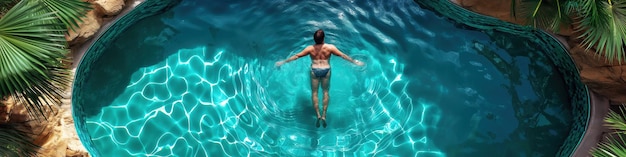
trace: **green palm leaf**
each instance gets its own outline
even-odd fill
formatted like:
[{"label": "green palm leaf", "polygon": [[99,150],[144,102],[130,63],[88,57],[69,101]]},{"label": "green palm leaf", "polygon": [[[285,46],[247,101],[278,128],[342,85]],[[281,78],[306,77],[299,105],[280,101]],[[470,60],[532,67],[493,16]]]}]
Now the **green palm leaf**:
[{"label": "green palm leaf", "polygon": [[65,23],[65,28],[69,28],[73,30],[75,27],[79,27],[77,22],[83,22],[80,18],[85,16],[86,12],[92,9],[91,4],[82,0],[31,0],[30,2],[36,5],[42,5],[46,7],[48,12],[53,12],[64,25]]},{"label": "green palm leaf", "polygon": [[[599,54],[604,56],[610,63],[617,61],[621,64],[626,58],[624,47],[626,46],[626,0],[511,0],[511,16],[517,16],[517,10],[519,10],[520,14],[527,17],[529,25],[558,32],[560,27],[564,25],[569,25],[575,21],[578,23],[575,31],[584,32],[578,37],[583,39],[583,44],[586,45],[586,49],[591,49],[593,46]],[[575,16],[575,19],[570,18]]]},{"label": "green palm leaf", "polygon": [[0,124],[0,156],[35,156],[37,151],[39,147],[31,142],[32,140],[27,134],[27,133],[17,129],[14,125],[10,124]]},{"label": "green palm leaf", "polygon": [[625,135],[621,134],[618,134],[614,136],[616,138],[607,138],[607,141],[599,144],[597,147],[592,149],[591,151],[591,155],[595,157],[622,157],[626,156],[626,142],[623,137]]},{"label": "green palm leaf", "polygon": [[619,157],[626,156],[626,141],[624,140],[624,136],[626,132],[626,117],[623,116],[624,112],[623,107],[620,107],[620,114],[614,111],[610,111],[607,116],[604,120],[606,122],[606,126],[615,131],[614,136],[610,136],[606,139],[607,141],[601,143],[595,148],[591,149],[591,155],[595,157]]},{"label": "green palm leaf", "polygon": [[624,54],[624,47],[626,44],[626,0],[610,0],[606,1],[586,0],[579,0],[582,6],[578,12],[580,13],[580,26],[576,29],[584,31],[581,36],[583,39],[583,44],[587,45],[587,50],[594,46],[598,53],[606,57],[610,63],[616,60],[621,64],[626,58]]},{"label": "green palm leaf", "polygon": [[624,110],[621,106],[620,108],[620,113],[618,113],[614,111],[610,111],[607,116],[604,120],[606,123],[605,125],[610,128],[615,130],[615,131],[619,133],[626,134],[626,117],[622,116],[623,115],[625,114]]},{"label": "green palm leaf", "polygon": [[516,16],[517,9],[522,16],[526,16],[528,25],[532,25],[534,27],[546,29],[553,31],[558,32],[562,26],[570,25],[573,21],[569,16],[572,12],[569,6],[573,5],[572,1],[566,0],[519,0],[520,5],[516,5],[517,0],[512,0],[511,5],[512,15]]},{"label": "green palm leaf", "polygon": [[63,58],[67,52],[65,48],[65,40],[63,35],[66,30],[62,28],[62,24],[55,24],[57,20],[54,13],[45,12],[45,7],[24,1],[22,1],[6,13],[4,17],[0,19],[0,97],[11,96],[17,101],[25,105],[31,116],[36,117],[45,117],[46,107],[49,104],[59,104],[62,97],[61,93],[65,90],[66,86],[70,79],[68,71],[62,68],[59,58]]}]

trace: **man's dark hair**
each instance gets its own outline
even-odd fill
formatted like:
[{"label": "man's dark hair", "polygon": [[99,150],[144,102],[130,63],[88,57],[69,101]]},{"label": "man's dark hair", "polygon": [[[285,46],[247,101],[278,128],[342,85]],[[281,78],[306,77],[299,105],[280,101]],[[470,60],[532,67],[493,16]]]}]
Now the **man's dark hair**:
[{"label": "man's dark hair", "polygon": [[325,35],[323,30],[322,29],[318,29],[314,34],[313,36],[314,38],[315,43],[318,44],[323,44]]}]

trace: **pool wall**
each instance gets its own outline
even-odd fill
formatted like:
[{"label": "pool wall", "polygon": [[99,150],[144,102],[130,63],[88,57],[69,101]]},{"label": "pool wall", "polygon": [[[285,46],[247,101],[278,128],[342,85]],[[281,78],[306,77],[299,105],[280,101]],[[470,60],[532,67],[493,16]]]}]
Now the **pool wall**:
[{"label": "pool wall", "polygon": [[[98,60],[104,51],[106,46],[111,44],[119,34],[123,33],[128,27],[141,20],[147,17],[161,13],[178,4],[182,0],[146,0],[125,15],[118,15],[122,17],[117,20],[112,22],[112,25],[100,34],[85,53],[79,63],[74,76],[75,76],[73,85],[72,98],[72,104],[77,104],[82,101],[81,98],[83,97],[82,84],[89,74],[94,61]],[[92,157],[96,157],[101,156],[98,150],[94,149],[94,145],[89,134],[85,124],[86,120],[80,115],[85,115],[83,107],[87,107],[89,106],[73,105],[72,106],[73,117],[79,138]]]},{"label": "pool wall", "polygon": [[[504,32],[527,38],[543,50],[550,50],[546,54],[558,69],[565,79],[566,83],[572,103],[572,110],[574,119],[574,123],[565,143],[561,147],[557,155],[562,157],[567,156],[571,156],[579,145],[584,134],[585,134],[589,118],[590,105],[587,89],[581,81],[576,66],[563,46],[555,39],[545,32],[529,27],[524,27],[472,12],[459,7],[447,0],[441,1],[419,0],[415,0],[419,5],[447,18],[452,21],[487,33],[495,31]],[[147,0],[116,21],[105,31],[96,40],[90,47],[82,58],[76,71],[72,94],[72,104],[80,104],[83,91],[81,91],[82,84],[89,74],[92,65],[102,54],[106,46],[115,41],[115,37],[122,33],[130,26],[138,21],[150,16],[166,11],[180,2],[182,0]],[[94,147],[85,124],[86,121],[82,115],[86,106],[72,105],[73,116],[80,140],[92,156],[96,157],[100,156],[99,152]]]},{"label": "pool wall", "polygon": [[573,156],[574,151],[579,147],[587,128],[590,114],[590,105],[588,91],[587,87],[581,82],[579,72],[564,46],[554,38],[547,33],[541,30],[526,26],[522,26],[504,21],[491,17],[472,12],[460,7],[448,0],[440,0],[436,1],[430,0],[413,0],[421,6],[447,18],[452,21],[474,29],[482,31],[491,36],[494,31],[502,32],[526,38],[540,49],[547,50],[545,54],[554,64],[563,77],[571,100],[573,121],[572,128],[566,140],[557,153],[557,157],[566,157]]}]

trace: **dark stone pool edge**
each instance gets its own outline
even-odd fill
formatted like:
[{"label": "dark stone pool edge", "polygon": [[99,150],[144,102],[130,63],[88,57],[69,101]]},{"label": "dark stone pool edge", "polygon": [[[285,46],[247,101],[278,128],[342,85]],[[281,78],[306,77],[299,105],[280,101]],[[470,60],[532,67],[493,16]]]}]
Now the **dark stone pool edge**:
[{"label": "dark stone pool edge", "polygon": [[[601,142],[604,134],[608,132],[608,128],[604,126],[604,120],[610,109],[610,103],[611,101],[607,98],[588,89],[589,96],[590,108],[590,113],[588,121],[586,130],[578,146],[575,150],[570,156],[577,157],[586,157],[591,155],[590,152],[592,148],[597,146],[599,142]],[[566,49],[570,49],[567,44],[565,40],[562,40],[558,35],[548,32],[551,36],[560,42]]]},{"label": "dark stone pool edge", "polygon": [[[75,71],[74,78],[74,82],[72,86],[72,104],[80,104],[76,102],[81,102],[82,95],[83,93],[82,88],[84,80],[90,71],[92,65],[102,54],[106,46],[111,44],[114,41],[115,37],[122,33],[131,25],[147,17],[161,13],[178,4],[182,0],[146,0],[125,14],[118,15],[119,18],[111,23],[110,27],[106,28],[96,37],[92,44],[89,44],[89,47],[82,56]],[[86,120],[80,115],[84,115],[83,111],[84,111],[83,107],[89,107],[87,106],[72,105],[72,111],[74,122],[80,141],[90,154],[93,157],[100,157],[99,151],[94,148],[94,144],[92,141],[85,124]]]},{"label": "dark stone pool edge", "polygon": [[605,116],[606,116],[610,109],[610,103],[609,99],[598,94],[594,92],[590,91],[590,95],[591,113],[587,129],[581,142],[578,147],[575,151],[571,156],[578,157],[585,157],[590,156],[590,150],[598,144],[602,139],[605,132],[608,132],[607,128],[603,125]]},{"label": "dark stone pool edge", "polygon": [[[450,1],[422,0],[413,0],[422,7],[430,10],[454,22],[480,30],[485,31],[497,31],[510,33],[527,38],[532,41],[545,50],[549,50],[545,55],[552,61],[564,78],[572,103],[572,109],[574,120],[572,125],[572,129],[557,154],[558,157],[580,156],[589,156],[583,153],[588,152],[590,142],[585,142],[583,146],[583,139],[588,140],[594,140],[585,138],[590,120],[591,110],[590,105],[594,102],[603,102],[598,96],[598,100],[591,101],[589,92],[586,86],[581,82],[579,72],[571,56],[567,53],[567,49],[556,39],[547,33],[543,31],[529,27],[522,26],[510,23],[491,17],[472,12],[458,6]],[[580,147],[585,146],[585,148]]]}]

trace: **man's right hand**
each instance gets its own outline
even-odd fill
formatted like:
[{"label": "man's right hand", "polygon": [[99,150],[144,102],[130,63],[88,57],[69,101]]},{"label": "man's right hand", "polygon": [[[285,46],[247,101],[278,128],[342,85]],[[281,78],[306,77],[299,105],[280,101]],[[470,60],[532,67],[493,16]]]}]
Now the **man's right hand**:
[{"label": "man's right hand", "polygon": [[365,64],[362,62],[357,60],[356,59],[354,63],[359,66],[363,66]]},{"label": "man's right hand", "polygon": [[279,61],[275,63],[275,67],[279,67],[286,62],[282,61]]}]

